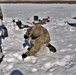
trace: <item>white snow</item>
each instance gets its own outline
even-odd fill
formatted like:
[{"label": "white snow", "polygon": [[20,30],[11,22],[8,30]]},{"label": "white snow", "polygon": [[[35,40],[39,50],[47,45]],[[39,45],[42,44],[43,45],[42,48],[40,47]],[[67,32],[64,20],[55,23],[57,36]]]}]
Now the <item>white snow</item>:
[{"label": "white snow", "polygon": [[[14,70],[19,70],[25,75],[76,75],[76,27],[69,26],[69,25],[65,23],[69,20],[71,21],[71,20],[75,15],[76,17],[76,4],[0,4],[1,7],[3,12],[4,17],[4,21],[3,21],[5,25],[8,29],[9,35],[9,37],[4,40],[2,45],[3,51],[3,52],[5,56],[1,64],[0,65],[0,75],[10,75],[10,73]],[[25,24],[29,24],[29,25],[31,24],[26,22],[34,21],[33,20],[33,16],[36,16],[34,15],[38,15],[40,19],[44,18],[45,17],[50,16],[51,22],[44,25],[42,26],[46,27],[49,32],[51,39],[50,43],[56,47],[57,51],[58,52],[54,53],[47,51],[45,56],[45,54],[39,57],[29,56],[23,60],[22,61],[21,54],[22,54],[27,51],[27,50],[22,47],[22,46],[24,42],[24,37],[23,39],[24,34],[26,31],[26,29],[21,29],[21,30],[16,26],[15,30],[14,27],[12,23],[12,19],[19,19]],[[46,47],[45,51],[47,49]],[[29,19],[30,21],[27,20]]]},{"label": "white snow", "polygon": [[44,68],[48,70],[49,69],[52,67],[52,63],[49,62],[44,64]]},{"label": "white snow", "polygon": [[36,72],[38,70],[36,68],[32,68],[32,72]]}]

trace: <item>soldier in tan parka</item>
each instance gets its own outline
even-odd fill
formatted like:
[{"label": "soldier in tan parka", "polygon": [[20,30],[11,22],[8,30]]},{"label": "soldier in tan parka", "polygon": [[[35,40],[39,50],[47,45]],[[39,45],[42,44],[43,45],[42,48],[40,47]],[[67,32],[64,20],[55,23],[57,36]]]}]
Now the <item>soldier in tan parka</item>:
[{"label": "soldier in tan parka", "polygon": [[26,34],[24,36],[25,39],[30,38],[31,38],[30,42],[33,46],[30,48],[29,49],[26,53],[22,54],[22,58],[24,58],[28,56],[36,56],[36,54],[45,43],[47,47],[48,46],[50,41],[50,36],[47,30],[47,29],[40,25],[34,25],[36,26],[29,27],[27,30]]}]

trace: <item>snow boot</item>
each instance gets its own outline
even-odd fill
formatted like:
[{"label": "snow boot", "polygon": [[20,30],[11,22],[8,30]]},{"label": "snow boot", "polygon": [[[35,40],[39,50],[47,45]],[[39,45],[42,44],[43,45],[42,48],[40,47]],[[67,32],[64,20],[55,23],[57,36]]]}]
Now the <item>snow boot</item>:
[{"label": "snow boot", "polygon": [[55,52],[57,51],[55,47],[50,44],[48,44],[48,46],[46,47],[48,47],[50,51]]},{"label": "snow boot", "polygon": [[22,55],[22,59],[25,60],[23,59],[27,57],[27,56],[24,52]]}]

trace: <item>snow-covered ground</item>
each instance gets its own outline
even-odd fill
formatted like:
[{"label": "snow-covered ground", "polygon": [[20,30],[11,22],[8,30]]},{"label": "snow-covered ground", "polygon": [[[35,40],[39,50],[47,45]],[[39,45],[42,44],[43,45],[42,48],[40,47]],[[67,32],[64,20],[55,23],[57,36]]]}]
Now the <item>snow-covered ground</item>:
[{"label": "snow-covered ground", "polygon": [[[65,23],[66,21],[71,19],[72,17],[76,16],[76,5],[72,4],[1,4],[2,12],[3,10],[4,19],[4,23],[7,28],[8,28],[9,36],[9,37],[4,40],[3,43],[3,52],[5,56],[1,64],[0,65],[0,75],[10,75],[10,73],[14,70],[20,70],[23,74],[24,75],[76,75],[76,28],[68,25]],[[36,16],[34,15],[38,15],[40,19],[41,19],[45,17],[50,16],[51,22],[43,26],[46,27],[50,34],[51,39],[50,43],[56,47],[57,51],[58,52],[54,53],[51,52],[46,55],[39,57],[27,57],[24,61],[21,59],[21,55],[25,50],[22,46],[22,45],[24,41],[23,36],[26,31],[26,29],[23,29],[21,30],[17,28],[15,30],[12,23],[12,18],[19,19],[25,24],[27,24],[29,18],[31,22],[33,20],[33,16]]]}]

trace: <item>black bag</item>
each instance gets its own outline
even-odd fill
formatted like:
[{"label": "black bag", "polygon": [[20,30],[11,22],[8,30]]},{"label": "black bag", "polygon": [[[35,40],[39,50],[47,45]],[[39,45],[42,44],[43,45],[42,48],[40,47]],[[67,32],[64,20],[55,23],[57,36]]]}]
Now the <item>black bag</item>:
[{"label": "black bag", "polygon": [[20,25],[21,27],[22,23],[21,21],[17,21],[16,23],[19,27]]}]

